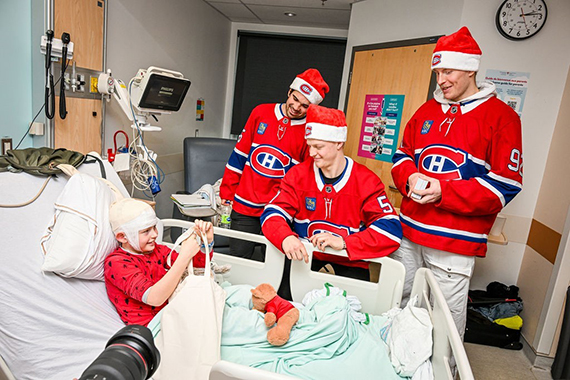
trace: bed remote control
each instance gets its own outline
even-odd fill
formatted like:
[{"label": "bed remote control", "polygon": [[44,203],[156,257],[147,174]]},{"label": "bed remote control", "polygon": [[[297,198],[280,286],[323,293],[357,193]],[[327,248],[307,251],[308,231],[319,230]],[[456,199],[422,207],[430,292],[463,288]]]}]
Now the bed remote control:
[{"label": "bed remote control", "polygon": [[[428,183],[429,182],[421,178],[418,178],[418,179],[415,185],[414,190],[422,190],[426,189]],[[422,198],[423,197],[413,192],[411,194],[411,198],[418,200]]]}]

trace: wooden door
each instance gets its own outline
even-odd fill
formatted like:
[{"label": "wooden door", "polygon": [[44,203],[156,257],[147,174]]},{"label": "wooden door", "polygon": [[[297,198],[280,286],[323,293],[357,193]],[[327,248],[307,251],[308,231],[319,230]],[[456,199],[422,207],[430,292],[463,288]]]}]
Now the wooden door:
[{"label": "wooden door", "polygon": [[[73,61],[78,69],[85,69],[99,72],[103,71],[103,52],[105,5],[105,0],[54,0],[54,36],[60,39],[63,32],[69,33],[74,46],[74,59],[70,61],[66,72],[71,75]],[[59,116],[59,95],[56,99],[56,110],[54,120],[54,139],[56,148],[62,147],[85,153],[92,151],[101,152],[102,99],[85,98],[89,94],[74,93],[66,90],[66,105],[68,113],[67,118],[62,120]],[[54,73],[55,78],[59,78],[59,73]],[[59,94],[59,84],[55,91]],[[90,88],[87,82],[86,88]]]},{"label": "wooden door", "polygon": [[346,110],[348,129],[348,135],[345,147],[345,154],[374,171],[383,180],[388,198],[395,207],[400,207],[402,197],[394,185],[391,175],[392,163],[362,157],[358,156],[358,152],[366,95],[404,95],[404,101],[398,143],[398,147],[402,139],[405,125],[417,109],[427,100],[428,96],[435,86],[430,68],[430,64],[433,50],[438,37],[429,38],[354,48],[351,69],[351,78],[348,91]]}]

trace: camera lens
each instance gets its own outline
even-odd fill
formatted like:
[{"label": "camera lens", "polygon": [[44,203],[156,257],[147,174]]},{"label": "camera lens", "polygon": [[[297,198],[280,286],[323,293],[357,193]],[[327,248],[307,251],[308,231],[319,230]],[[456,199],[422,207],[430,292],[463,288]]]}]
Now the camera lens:
[{"label": "camera lens", "polygon": [[144,380],[150,378],[157,368],[160,362],[160,354],[154,344],[152,334],[148,328],[138,325],[131,325],[123,328],[116,333],[108,342],[106,348],[84,372],[79,380]]}]

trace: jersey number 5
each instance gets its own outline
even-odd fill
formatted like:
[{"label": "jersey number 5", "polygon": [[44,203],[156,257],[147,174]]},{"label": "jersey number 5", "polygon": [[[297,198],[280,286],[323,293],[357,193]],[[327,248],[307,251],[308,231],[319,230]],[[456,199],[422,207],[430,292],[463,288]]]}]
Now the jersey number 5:
[{"label": "jersey number 5", "polygon": [[380,206],[384,212],[385,213],[392,213],[393,211],[392,205],[390,203],[385,195],[383,195],[377,198]]}]

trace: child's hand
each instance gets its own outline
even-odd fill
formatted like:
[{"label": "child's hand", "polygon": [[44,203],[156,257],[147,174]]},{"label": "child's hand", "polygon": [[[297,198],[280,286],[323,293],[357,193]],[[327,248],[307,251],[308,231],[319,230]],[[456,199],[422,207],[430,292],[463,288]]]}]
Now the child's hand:
[{"label": "child's hand", "polygon": [[207,222],[202,220],[197,219],[193,222],[195,223],[194,230],[197,235],[201,237],[202,233],[206,234],[208,240],[208,244],[212,242],[214,237],[213,230],[213,225],[211,222]]},{"label": "child's hand", "polygon": [[190,259],[194,257],[199,250],[199,245],[195,234],[193,233],[181,244],[180,255],[189,260]]}]

